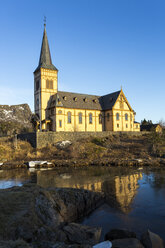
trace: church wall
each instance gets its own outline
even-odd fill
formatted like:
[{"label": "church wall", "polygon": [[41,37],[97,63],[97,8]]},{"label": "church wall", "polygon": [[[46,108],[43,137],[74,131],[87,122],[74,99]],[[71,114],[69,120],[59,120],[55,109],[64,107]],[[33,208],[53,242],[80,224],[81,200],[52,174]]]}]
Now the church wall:
[{"label": "church wall", "polygon": [[105,123],[105,130],[108,131],[113,131],[113,118],[112,111],[110,110],[106,111],[105,111],[104,117]]},{"label": "church wall", "polygon": [[[51,96],[55,94],[57,91],[57,74],[58,72],[54,70],[50,70],[42,68],[41,67],[40,72],[35,73],[34,85],[35,95],[35,113],[38,113],[40,117],[41,114],[41,120],[45,120],[46,116],[45,115],[45,110],[47,107],[48,102]],[[46,86],[46,80],[52,80],[53,82],[53,89],[47,89]],[[40,89],[36,90],[36,82],[39,81],[39,88]],[[46,129],[46,125],[44,124],[42,124],[42,129]]]},{"label": "church wall", "polygon": [[[133,111],[123,110],[113,110],[113,131],[133,131],[134,127],[134,122]],[[127,121],[125,117],[126,113],[128,115],[128,119]],[[119,120],[117,120],[117,114],[119,114]],[[131,114],[132,116],[132,121],[131,118]]]},{"label": "church wall", "polygon": [[[67,108],[57,107],[56,110],[56,131],[60,131],[81,132],[86,131],[90,132],[95,131],[101,131],[103,130],[102,125],[102,123],[99,123],[99,116],[101,113],[101,111],[78,109],[71,109]],[[71,123],[68,123],[68,112],[72,113],[71,114]],[[79,113],[83,114],[82,115],[82,123],[79,123]],[[92,123],[89,123],[89,114],[92,114]],[[61,128],[60,126],[61,124]]]},{"label": "church wall", "polygon": [[[129,105],[125,96],[122,90],[114,106],[112,111],[113,115],[113,131],[133,131],[134,129],[134,113],[130,106]],[[119,118],[117,118],[117,115],[119,115]],[[127,119],[126,117],[127,114]]]}]

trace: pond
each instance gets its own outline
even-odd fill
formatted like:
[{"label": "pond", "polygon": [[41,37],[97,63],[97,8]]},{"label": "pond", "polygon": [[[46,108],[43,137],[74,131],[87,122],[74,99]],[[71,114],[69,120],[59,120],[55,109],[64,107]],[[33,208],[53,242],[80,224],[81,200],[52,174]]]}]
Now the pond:
[{"label": "pond", "polygon": [[94,226],[102,226],[102,240],[106,232],[113,228],[126,228],[130,229],[138,234],[138,237],[144,230],[148,229],[160,235],[165,241],[165,169],[161,168],[146,168],[138,170],[137,168],[132,169],[130,168],[119,168],[97,167],[89,167],[84,169],[77,168],[77,169],[66,168],[54,169],[34,169],[30,170],[26,169],[4,170],[0,170],[0,188],[8,188],[14,186],[20,186],[27,182],[33,182],[43,187],[66,187],[81,188],[99,192],[104,192],[106,196],[106,203],[98,208],[82,221],[83,224]]}]

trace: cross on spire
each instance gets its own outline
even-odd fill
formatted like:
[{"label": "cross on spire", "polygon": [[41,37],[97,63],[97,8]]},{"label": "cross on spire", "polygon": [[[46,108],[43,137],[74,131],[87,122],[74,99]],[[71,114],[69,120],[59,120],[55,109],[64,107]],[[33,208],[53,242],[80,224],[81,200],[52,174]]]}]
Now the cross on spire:
[{"label": "cross on spire", "polygon": [[46,26],[46,16],[44,16],[44,26]]}]

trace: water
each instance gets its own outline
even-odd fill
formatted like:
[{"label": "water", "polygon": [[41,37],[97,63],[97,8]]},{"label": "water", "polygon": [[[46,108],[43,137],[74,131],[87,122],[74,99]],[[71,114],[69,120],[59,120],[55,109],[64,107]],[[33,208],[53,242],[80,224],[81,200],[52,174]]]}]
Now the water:
[{"label": "water", "polygon": [[102,240],[106,232],[113,228],[127,228],[136,232],[139,236],[144,230],[148,229],[160,235],[165,241],[165,169],[157,168],[159,169],[153,169],[145,168],[142,170],[126,168],[120,168],[92,167],[94,168],[76,169],[68,169],[70,168],[48,170],[48,169],[33,170],[21,169],[4,171],[0,171],[0,188],[8,188],[14,186],[20,186],[27,182],[34,182],[43,187],[64,187],[83,188],[98,192],[105,192],[107,203],[101,206],[83,220],[83,224],[94,226],[102,226]]}]

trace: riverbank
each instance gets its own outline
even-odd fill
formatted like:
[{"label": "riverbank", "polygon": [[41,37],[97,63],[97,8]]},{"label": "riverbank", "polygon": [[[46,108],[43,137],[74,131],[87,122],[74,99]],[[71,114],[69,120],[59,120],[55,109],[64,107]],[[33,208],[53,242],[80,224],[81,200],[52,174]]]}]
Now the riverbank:
[{"label": "riverbank", "polygon": [[6,137],[0,139],[0,168],[3,169],[22,168],[26,168],[29,161],[48,161],[49,164],[45,163],[39,166],[44,167],[52,167],[71,166],[75,167],[100,165],[103,166],[165,166],[165,134],[150,133],[148,134],[144,134],[140,136],[136,136],[125,134],[116,135],[115,134],[102,138],[91,137],[70,142],[60,142],[38,149],[33,148],[28,142],[19,140],[15,143],[12,138]]},{"label": "riverbank", "polygon": [[[95,245],[100,242],[100,240],[102,229],[100,226],[91,226],[80,224],[80,220],[97,208],[103,204],[106,200],[105,194],[82,189],[64,188],[56,188],[52,187],[46,189],[34,184],[26,184],[21,187],[15,187],[8,189],[0,190],[0,247],[17,248],[15,247],[28,248],[46,248],[91,248]],[[141,238],[137,236],[135,232],[124,229],[112,229],[112,219],[109,219],[109,223],[110,231],[106,233],[104,239],[112,242],[113,247],[126,248],[140,248],[155,247],[164,248],[163,241],[158,235],[149,231],[142,232]]]},{"label": "riverbank", "polygon": [[[22,240],[28,243],[30,247],[55,247],[56,242],[62,245],[58,247],[65,247],[65,244],[77,244],[89,247],[99,242],[101,232],[101,228],[97,227],[94,228],[85,226],[74,222],[79,220],[83,217],[87,215],[97,207],[104,202],[104,194],[81,189],[57,188],[53,188],[45,189],[33,184],[27,184],[21,187],[15,187],[8,189],[0,190],[0,242]],[[27,246],[19,246],[23,248]]]}]

